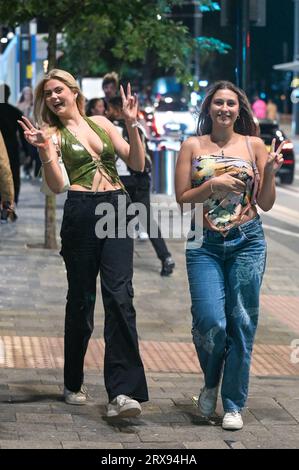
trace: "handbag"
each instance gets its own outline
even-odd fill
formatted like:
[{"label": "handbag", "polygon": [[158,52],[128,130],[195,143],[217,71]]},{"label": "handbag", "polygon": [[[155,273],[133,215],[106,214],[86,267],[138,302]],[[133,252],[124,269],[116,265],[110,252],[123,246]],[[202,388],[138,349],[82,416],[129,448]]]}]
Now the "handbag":
[{"label": "handbag", "polygon": [[[58,162],[61,172],[64,184],[62,190],[61,189],[60,193],[66,192],[69,189],[70,185],[70,181],[65,166],[63,162],[62,155],[58,142],[57,135],[53,134],[51,138],[53,143],[55,146],[58,158]],[[41,168],[42,182],[41,186],[40,191],[41,192],[48,196],[56,195],[49,187],[46,181],[43,165]]]}]

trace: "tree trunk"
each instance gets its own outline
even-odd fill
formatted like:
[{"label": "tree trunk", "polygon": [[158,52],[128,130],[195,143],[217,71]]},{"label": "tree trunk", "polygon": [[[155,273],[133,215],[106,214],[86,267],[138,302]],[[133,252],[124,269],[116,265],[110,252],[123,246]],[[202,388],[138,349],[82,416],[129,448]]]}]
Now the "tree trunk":
[{"label": "tree trunk", "polygon": [[[51,196],[46,196],[45,199],[45,248],[52,249],[57,249],[56,228],[56,196],[55,195]],[[57,29],[55,24],[49,24],[48,45],[48,71],[56,67],[56,63],[57,36]]]}]

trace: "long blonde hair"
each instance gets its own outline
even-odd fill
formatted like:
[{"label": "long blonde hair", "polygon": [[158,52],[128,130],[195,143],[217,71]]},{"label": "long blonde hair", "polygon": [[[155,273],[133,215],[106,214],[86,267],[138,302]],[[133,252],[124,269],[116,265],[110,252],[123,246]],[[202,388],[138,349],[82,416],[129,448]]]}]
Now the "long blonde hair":
[{"label": "long blonde hair", "polygon": [[48,72],[38,84],[35,89],[34,96],[34,117],[37,122],[41,127],[47,124],[51,127],[60,127],[61,123],[59,119],[48,107],[45,102],[44,91],[44,87],[47,82],[52,79],[58,80],[63,83],[74,92],[77,93],[76,103],[80,114],[83,116],[85,115],[85,99],[75,79],[69,72],[59,69],[53,69]]}]

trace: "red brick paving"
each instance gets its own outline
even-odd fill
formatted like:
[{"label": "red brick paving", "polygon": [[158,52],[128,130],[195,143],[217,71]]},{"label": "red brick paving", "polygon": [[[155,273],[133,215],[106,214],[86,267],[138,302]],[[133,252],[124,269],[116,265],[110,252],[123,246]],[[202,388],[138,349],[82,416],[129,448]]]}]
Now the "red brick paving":
[{"label": "red brick paving", "polygon": [[[1,336],[4,347],[4,359],[0,354],[0,367],[15,368],[63,368],[63,338],[51,337]],[[201,373],[193,343],[179,342],[151,341],[140,341],[140,349],[146,371],[154,372],[168,372]],[[256,344],[254,348],[250,374],[257,375],[278,375],[283,376],[299,374],[299,364],[291,364],[291,354],[293,350],[287,345]],[[261,295],[261,307],[264,313],[270,316],[299,334],[299,296]],[[100,339],[91,339],[85,361],[86,368],[93,369],[103,369],[104,341]]]},{"label": "red brick paving", "polygon": [[[4,361],[0,366],[10,368],[63,368],[63,338],[49,337],[7,336],[1,336],[4,346]],[[153,372],[201,373],[193,343],[140,341],[140,349],[146,371]],[[290,346],[282,345],[257,344],[254,348],[251,370],[251,374],[263,376],[268,375],[290,376],[299,374],[299,364],[292,364],[290,358],[292,350]],[[104,343],[102,339],[91,339],[85,361],[85,368],[90,369],[103,369]]]},{"label": "red brick paving", "polygon": [[261,307],[265,312],[292,329],[294,331],[299,331],[299,296],[292,296],[270,295],[261,295]]}]

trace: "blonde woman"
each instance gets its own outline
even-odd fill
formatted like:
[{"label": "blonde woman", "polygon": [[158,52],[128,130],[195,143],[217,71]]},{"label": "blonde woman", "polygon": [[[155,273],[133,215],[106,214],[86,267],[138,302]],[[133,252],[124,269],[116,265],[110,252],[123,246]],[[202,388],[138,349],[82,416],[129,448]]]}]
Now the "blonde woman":
[{"label": "blonde woman", "polygon": [[[126,208],[131,202],[118,177],[115,166],[115,153],[120,154],[126,163],[137,170],[143,170],[145,157],[137,128],[137,101],[128,84],[127,94],[120,88],[125,118],[131,145],[122,139],[115,127],[103,116],[86,117],[84,98],[73,76],[64,70],[53,69],[38,84],[35,93],[35,116],[42,129],[35,128],[25,116],[21,124],[27,141],[38,148],[48,185],[52,191],[59,193],[64,185],[57,159],[56,148],[50,136],[55,132],[71,185],[65,205],[61,231],[62,247],[61,251],[67,270],[68,288],[65,324],[65,337],[64,396],[67,404],[86,404],[87,394],[83,381],[83,362],[93,327],[97,277],[100,272],[102,297],[105,313],[104,337],[105,341],[104,378],[109,401],[107,417],[139,416],[141,409],[140,403],[148,400],[147,386],[139,351],[136,327],[136,316],[132,301],[133,297],[132,279],[133,271],[133,239],[126,233],[121,237],[100,237],[95,227],[101,223],[104,215],[99,215],[98,207],[112,207],[114,222],[121,216],[128,223]],[[120,197],[125,201],[124,208],[120,210],[118,203]]]}]

